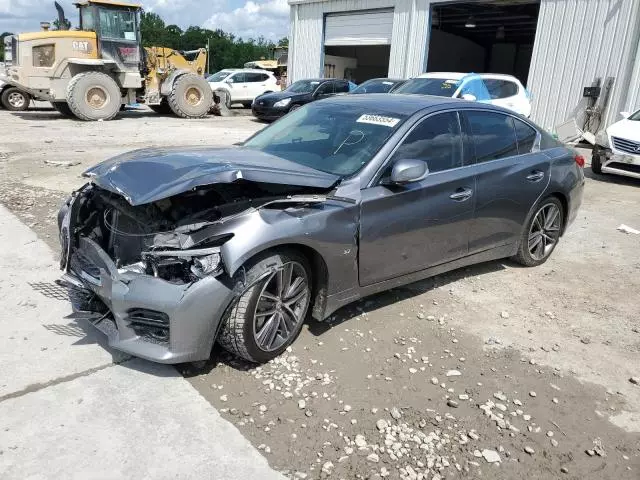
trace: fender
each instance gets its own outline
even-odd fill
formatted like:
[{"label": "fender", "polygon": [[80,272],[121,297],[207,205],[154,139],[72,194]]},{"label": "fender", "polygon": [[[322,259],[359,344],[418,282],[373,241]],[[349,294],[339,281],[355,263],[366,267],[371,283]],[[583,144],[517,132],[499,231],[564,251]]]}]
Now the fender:
[{"label": "fender", "polygon": [[176,79],[181,76],[192,72],[188,70],[184,69],[177,69],[170,74],[161,84],[160,89],[160,93],[162,97],[167,96],[171,93],[173,85]]}]

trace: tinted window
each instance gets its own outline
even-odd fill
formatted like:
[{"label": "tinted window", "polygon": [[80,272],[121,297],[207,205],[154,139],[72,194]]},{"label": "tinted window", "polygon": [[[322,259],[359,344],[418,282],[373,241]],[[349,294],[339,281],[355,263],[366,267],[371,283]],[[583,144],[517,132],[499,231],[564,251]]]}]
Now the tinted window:
[{"label": "tinted window", "polygon": [[319,95],[331,94],[334,93],[334,87],[333,82],[325,82],[318,88],[317,93]]},{"label": "tinted window", "polygon": [[457,113],[449,112],[429,117],[416,126],[398,148],[392,160],[407,159],[419,159],[428,162],[429,172],[437,172],[452,169],[462,166],[462,140]]},{"label": "tinted window", "polygon": [[247,81],[246,78],[246,74],[244,73],[235,73],[231,78],[233,79],[234,83],[244,83]]},{"label": "tinted window", "polygon": [[484,82],[487,88],[492,99],[499,99],[506,98],[517,95],[518,91],[518,86],[514,83],[510,81],[505,80],[491,79],[484,79]]},{"label": "tinted window", "polygon": [[349,86],[348,82],[336,82],[335,85],[335,93],[339,93],[348,92],[349,90]]},{"label": "tinted window", "polygon": [[365,82],[358,86],[352,93],[354,94],[377,93],[387,93],[392,89],[396,82],[382,79],[373,79]]},{"label": "tinted window", "polygon": [[251,83],[264,81],[263,80],[263,74],[257,73],[245,73],[245,82],[251,82]]},{"label": "tinted window", "polygon": [[100,34],[102,37],[123,40],[136,41],[136,22],[135,13],[131,11],[121,11],[101,8],[99,11],[100,29]]},{"label": "tinted window", "polygon": [[459,80],[448,79],[444,78],[415,78],[409,80],[394,90],[394,93],[403,94],[414,94],[431,95],[447,97],[452,97],[459,85]]},{"label": "tinted window", "polygon": [[484,162],[516,155],[518,154],[517,142],[514,130],[513,121],[511,116],[490,112],[467,111],[466,114],[470,124],[475,146],[476,156],[477,162]]},{"label": "tinted window", "polygon": [[512,119],[515,125],[515,128],[518,146],[518,150],[520,154],[530,153],[533,148],[537,134],[535,130],[528,125],[521,121],[516,119]]}]

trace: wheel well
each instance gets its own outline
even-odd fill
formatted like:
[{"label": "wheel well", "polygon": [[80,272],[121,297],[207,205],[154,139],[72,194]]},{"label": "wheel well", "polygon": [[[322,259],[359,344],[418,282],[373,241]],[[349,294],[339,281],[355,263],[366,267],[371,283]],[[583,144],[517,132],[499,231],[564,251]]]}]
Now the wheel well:
[{"label": "wheel well", "polygon": [[569,209],[568,200],[565,195],[559,192],[553,192],[550,196],[558,199],[562,205],[563,211],[563,223],[561,233],[562,236],[565,231],[568,219],[568,215]]},{"label": "wheel well", "polygon": [[321,321],[324,319],[324,315],[326,304],[328,281],[328,269],[325,261],[321,254],[311,247],[299,244],[281,244],[257,253],[254,257],[258,255],[264,255],[268,252],[293,251],[303,256],[308,262],[311,268],[312,294],[312,302],[311,309],[312,315],[316,320]]}]

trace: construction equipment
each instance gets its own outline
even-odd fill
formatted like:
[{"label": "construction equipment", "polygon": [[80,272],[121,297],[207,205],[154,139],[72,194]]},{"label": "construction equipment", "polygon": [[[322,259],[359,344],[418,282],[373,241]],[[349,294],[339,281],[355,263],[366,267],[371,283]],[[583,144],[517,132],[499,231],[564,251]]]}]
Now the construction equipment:
[{"label": "construction equipment", "polygon": [[[142,47],[140,31],[141,6],[114,0],[82,0],[75,4],[79,10],[80,22],[79,30],[64,30],[50,31],[47,23],[42,22],[43,31],[5,37],[6,76],[0,76],[0,79],[26,92],[36,99],[49,101],[60,113],[88,121],[113,119],[125,104],[139,102],[147,104],[158,113],[173,113],[183,118],[197,118],[205,116],[213,106],[213,94],[203,75],[207,56],[205,48],[184,53],[162,47]],[[59,26],[69,24],[60,5],[55,1]],[[186,55],[195,56],[192,61],[187,60]]]}]

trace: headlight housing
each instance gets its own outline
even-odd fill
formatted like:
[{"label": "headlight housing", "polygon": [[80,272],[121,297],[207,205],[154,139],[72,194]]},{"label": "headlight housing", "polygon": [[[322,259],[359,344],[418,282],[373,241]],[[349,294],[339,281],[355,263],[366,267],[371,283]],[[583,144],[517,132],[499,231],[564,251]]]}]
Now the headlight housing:
[{"label": "headlight housing", "polygon": [[274,103],[274,107],[284,107],[288,106],[291,102],[291,98],[287,98]]},{"label": "headlight housing", "polygon": [[141,255],[146,266],[146,273],[173,283],[190,283],[209,276],[216,276],[220,274],[224,271],[220,255],[220,247],[185,250],[154,250],[145,252]]}]

